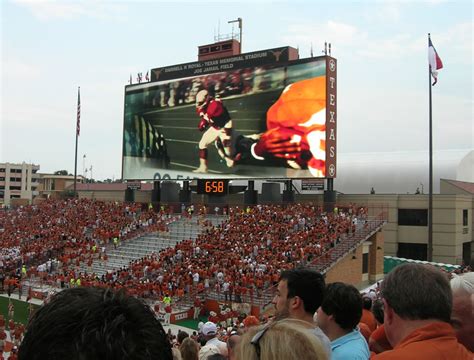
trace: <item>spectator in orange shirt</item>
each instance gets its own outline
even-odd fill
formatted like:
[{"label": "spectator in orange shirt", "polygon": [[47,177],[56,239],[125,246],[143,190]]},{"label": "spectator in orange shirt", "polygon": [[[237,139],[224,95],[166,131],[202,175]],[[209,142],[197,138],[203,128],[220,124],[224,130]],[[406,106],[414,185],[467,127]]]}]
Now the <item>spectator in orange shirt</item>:
[{"label": "spectator in orange shirt", "polygon": [[462,345],[458,343],[455,332],[450,323],[452,304],[452,295],[447,276],[435,267],[412,263],[408,263],[398,266],[389,273],[382,283],[382,294],[384,306],[384,326],[387,337],[394,349],[375,355],[372,359],[383,360],[397,359],[414,360],[442,360],[446,359],[467,360],[472,360],[472,354]]},{"label": "spectator in orange shirt", "polygon": [[388,350],[392,350],[392,347],[389,342],[386,336],[384,326],[383,324],[384,320],[383,301],[377,298],[373,303],[372,307],[372,311],[377,322],[378,326],[376,330],[370,335],[368,342],[370,351],[376,353],[380,353]]},{"label": "spectator in orange shirt", "polygon": [[362,316],[360,322],[366,324],[370,330],[370,332],[372,332],[376,329],[377,325],[376,319],[375,318],[371,310],[372,304],[372,300],[368,297],[364,296],[366,297],[363,297],[363,307]]}]

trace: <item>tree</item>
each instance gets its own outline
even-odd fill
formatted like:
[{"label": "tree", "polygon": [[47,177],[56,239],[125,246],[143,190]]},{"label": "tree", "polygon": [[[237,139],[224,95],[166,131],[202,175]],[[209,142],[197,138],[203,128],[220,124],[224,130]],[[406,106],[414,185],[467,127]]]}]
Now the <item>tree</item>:
[{"label": "tree", "polygon": [[68,175],[68,171],[66,170],[57,170],[59,171],[55,171],[54,174],[55,175]]}]

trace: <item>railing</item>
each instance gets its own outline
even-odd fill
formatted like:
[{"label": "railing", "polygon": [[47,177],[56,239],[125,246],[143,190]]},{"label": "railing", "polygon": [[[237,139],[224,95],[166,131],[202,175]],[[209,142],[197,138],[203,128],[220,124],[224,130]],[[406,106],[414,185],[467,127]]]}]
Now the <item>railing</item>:
[{"label": "railing", "polygon": [[[329,253],[324,253],[306,266],[324,274],[326,273],[339,262],[348,254],[353,251],[365,241],[382,228],[386,223],[388,219],[388,208],[384,206],[374,207],[367,213],[377,215],[368,215],[364,218],[361,218],[362,223],[357,227],[355,232],[350,234],[350,236],[345,236],[342,241],[335,245]],[[276,285],[261,291],[256,290],[252,293],[240,294],[239,295],[231,294],[226,295],[213,289],[204,290],[201,293],[191,292],[181,299],[177,301],[177,304],[188,304],[192,305],[193,298],[198,295],[205,298],[218,301],[247,303],[264,307],[270,304],[274,297],[276,290]],[[343,205],[339,208],[347,207]]]}]

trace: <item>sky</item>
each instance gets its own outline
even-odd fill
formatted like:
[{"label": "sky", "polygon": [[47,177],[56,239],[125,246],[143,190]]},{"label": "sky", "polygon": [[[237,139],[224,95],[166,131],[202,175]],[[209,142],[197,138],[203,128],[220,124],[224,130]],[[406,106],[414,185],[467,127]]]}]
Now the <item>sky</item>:
[{"label": "sky", "polygon": [[342,156],[367,153],[383,154],[393,152],[419,152],[428,150],[428,83],[427,34],[431,32],[431,38],[445,67],[439,72],[438,84],[433,87],[433,141],[435,150],[472,150],[474,142],[473,99],[473,1],[342,1],[192,1],[114,1],[78,0],[65,1],[0,0],[1,83],[0,92],[0,162],[40,164],[42,174],[64,169],[74,172],[77,89],[81,86],[81,128],[78,151],[78,175],[92,166],[94,179],[121,178],[124,87],[132,75],[157,67],[197,61],[197,46],[213,42],[215,33],[224,34],[239,30],[226,22],[242,17],[243,21],[243,53],[283,46],[298,47],[302,58],[310,56],[312,44],[315,55],[321,54],[325,41],[332,42],[332,55],[338,59],[338,154]]}]

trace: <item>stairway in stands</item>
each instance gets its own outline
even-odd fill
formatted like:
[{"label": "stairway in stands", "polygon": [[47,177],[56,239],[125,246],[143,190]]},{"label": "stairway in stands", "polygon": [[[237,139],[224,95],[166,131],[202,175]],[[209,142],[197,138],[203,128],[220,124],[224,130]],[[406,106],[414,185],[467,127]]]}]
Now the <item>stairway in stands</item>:
[{"label": "stairway in stands", "polygon": [[[360,223],[354,233],[344,237],[340,243],[336,244],[334,248],[332,248],[328,257],[324,256],[318,257],[318,260],[309,265],[306,266],[323,274],[325,274],[348,254],[353,251],[364,242],[368,240],[372,235],[381,230],[386,223],[386,214],[382,214],[374,218],[368,219],[367,224]],[[272,300],[276,291],[276,285],[264,291],[261,297],[256,301],[253,302],[265,308]]]},{"label": "stairway in stands", "polygon": [[[169,232],[159,232],[143,235],[139,237],[122,242],[115,250],[112,246],[107,249],[107,254],[108,258],[107,262],[98,259],[94,260],[91,268],[88,268],[86,264],[81,264],[80,271],[90,273],[95,273],[98,277],[104,274],[108,271],[113,271],[122,267],[128,267],[130,262],[141,258],[154,252],[157,253],[164,248],[173,247],[178,243],[184,240],[191,239],[195,239],[200,233],[204,231],[205,227],[201,221],[198,225],[198,217],[182,217],[169,225]],[[214,226],[218,225],[227,219],[227,216],[211,215],[207,215],[205,219]]]}]

